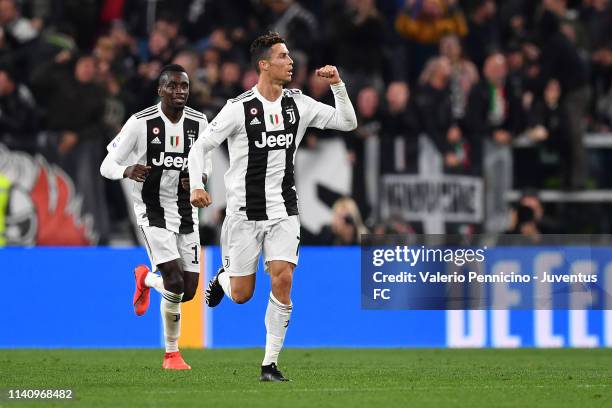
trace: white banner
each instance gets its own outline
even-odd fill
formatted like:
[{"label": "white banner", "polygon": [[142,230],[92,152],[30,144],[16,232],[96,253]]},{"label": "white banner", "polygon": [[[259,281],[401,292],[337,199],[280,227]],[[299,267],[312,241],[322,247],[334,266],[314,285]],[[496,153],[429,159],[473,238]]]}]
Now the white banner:
[{"label": "white banner", "polygon": [[483,182],[481,178],[469,176],[447,175],[424,176],[420,175],[387,175],[382,178],[380,211],[382,219],[397,216],[409,221],[420,221],[430,224],[433,220],[435,223],[452,222],[479,223],[483,221]]}]

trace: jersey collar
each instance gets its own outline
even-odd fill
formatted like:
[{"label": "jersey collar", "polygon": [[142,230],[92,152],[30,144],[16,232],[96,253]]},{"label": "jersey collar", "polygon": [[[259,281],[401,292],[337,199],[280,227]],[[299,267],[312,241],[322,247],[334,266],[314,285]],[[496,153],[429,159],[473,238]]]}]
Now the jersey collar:
[{"label": "jersey collar", "polygon": [[158,110],[160,113],[160,115],[164,121],[165,122],[170,125],[176,126],[181,124],[183,120],[185,114],[185,110],[184,108],[182,112],[178,122],[174,123],[165,115],[163,111],[161,106],[161,102],[160,101],[157,105]]},{"label": "jersey collar", "polygon": [[282,98],[284,93],[284,88],[280,95],[276,100],[272,101],[271,101],[267,99],[258,91],[257,86],[256,84],[252,89],[256,97],[261,101],[268,104],[275,104],[279,103]]}]

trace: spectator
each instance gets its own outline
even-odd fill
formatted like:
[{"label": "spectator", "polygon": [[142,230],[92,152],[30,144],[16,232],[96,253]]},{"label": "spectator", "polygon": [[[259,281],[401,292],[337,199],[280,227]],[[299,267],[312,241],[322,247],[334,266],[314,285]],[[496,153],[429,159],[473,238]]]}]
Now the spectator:
[{"label": "spectator", "polygon": [[457,173],[466,172],[471,168],[470,148],[467,140],[463,135],[460,127],[453,117],[451,97],[449,86],[451,67],[449,59],[445,57],[437,57],[430,60],[426,66],[420,78],[420,85],[416,99],[416,105],[422,130],[434,144],[443,158],[443,168],[445,172]]},{"label": "spectator", "polygon": [[187,39],[180,33],[180,20],[176,17],[174,13],[163,13],[157,19],[154,26],[154,31],[158,30],[164,33],[169,43],[169,49],[176,50],[186,47],[187,43]]},{"label": "spectator", "polygon": [[116,57],[116,63],[120,66],[119,71],[123,81],[124,81],[131,75],[132,75],[138,62],[138,47],[137,42],[133,36],[128,31],[123,21],[117,20],[111,24],[108,35],[112,41],[114,46],[114,50]]},{"label": "spectator", "polygon": [[99,7],[99,0],[62,0],[59,5],[61,12],[61,18],[64,23],[69,23],[74,32],[74,37],[79,49],[90,51],[94,43],[98,28],[98,24],[100,20]]},{"label": "spectator", "polygon": [[567,118],[572,155],[569,165],[572,170],[571,187],[576,189],[585,187],[587,172],[586,153],[583,142],[583,137],[586,125],[585,121],[590,95],[590,90],[588,86],[588,70],[575,45],[561,31],[558,17],[548,10],[543,13],[540,23],[541,65],[541,81],[545,82],[552,77],[558,79],[563,93],[561,100],[562,109]]},{"label": "spectator", "polygon": [[151,32],[148,38],[147,48],[143,52],[141,56],[141,60],[149,63],[156,62],[162,65],[168,64],[174,52],[170,39],[166,33],[166,32],[160,29],[156,29]]},{"label": "spectator", "polygon": [[440,45],[440,55],[449,59],[452,68],[450,80],[450,91],[453,116],[455,120],[461,121],[464,116],[468,97],[471,89],[478,81],[479,77],[478,72],[474,64],[470,61],[464,58],[459,38],[456,34],[450,34],[442,38]]},{"label": "spectator", "polygon": [[244,43],[248,42],[248,31],[255,31],[254,26],[259,30],[258,18],[261,13],[261,9],[260,2],[254,2],[250,0],[192,0],[189,6],[186,14],[177,14],[186,17],[187,26],[185,27],[188,37],[192,42],[197,43],[208,37],[213,30],[222,29],[228,32],[232,41]]},{"label": "spectator", "polygon": [[123,13],[129,32],[137,38],[144,38],[154,30],[155,23],[159,16],[169,15],[184,16],[188,15],[191,3],[201,3],[201,0],[157,0],[153,1],[147,0],[126,0]]},{"label": "spectator", "polygon": [[541,232],[538,227],[533,208],[520,204],[510,209],[510,225],[507,234],[520,235],[515,241],[523,243],[526,239],[528,243],[535,244],[541,242]]},{"label": "spectator", "polygon": [[43,101],[46,109],[45,128],[49,130],[49,138],[44,152],[49,160],[59,164],[72,178],[78,191],[83,195],[83,207],[93,213],[96,228],[102,243],[106,242],[110,230],[108,210],[104,192],[104,185],[98,170],[103,157],[104,147],[109,137],[109,130],[104,121],[105,105],[107,95],[104,89],[95,82],[96,74],[96,60],[90,55],[79,56],[74,64],[70,64],[71,56],[65,51],[56,56],[54,60],[40,66],[33,74],[33,90],[38,99]]},{"label": "spectator", "polygon": [[581,13],[581,18],[584,22],[586,32],[588,36],[591,53],[592,69],[591,85],[593,92],[594,119],[598,122],[594,123],[594,131],[610,131],[612,127],[612,3],[608,0],[589,0]]},{"label": "spectator", "polygon": [[560,177],[562,186],[568,187],[571,175],[571,169],[564,165],[570,161],[571,147],[568,132],[567,118],[563,113],[560,101],[562,92],[558,80],[550,79],[545,88],[543,98],[534,103],[534,107],[530,112],[528,135],[530,139],[539,144],[536,151],[536,155],[533,166],[522,166],[518,169],[519,178],[522,171],[525,184],[537,187],[544,187],[545,169],[545,162],[555,161],[557,173]]},{"label": "spectator", "polygon": [[212,91],[213,99],[215,103],[220,109],[227,101],[227,99],[234,98],[242,92],[242,87],[240,82],[241,74],[241,68],[237,61],[228,60],[221,63],[220,70],[219,81],[213,86]]},{"label": "spectator", "polygon": [[483,141],[488,140],[494,145],[509,146],[514,135],[521,130],[521,126],[523,114],[521,96],[512,94],[513,90],[506,82],[508,71],[506,59],[502,53],[493,53],[486,60],[484,68],[484,78],[473,88],[469,97],[468,108],[465,124],[467,130],[473,137],[475,146],[480,152],[480,146]]},{"label": "spectator", "polygon": [[137,67],[136,74],[130,78],[128,86],[133,94],[137,96],[136,110],[155,104],[157,100],[157,92],[158,78],[162,67],[170,62],[175,51],[170,48],[170,43],[168,38],[164,32],[158,29],[151,32],[147,44],[146,48],[141,50],[138,60],[140,61]]},{"label": "spectator", "polygon": [[333,214],[331,224],[323,227],[318,237],[318,241],[319,245],[358,245],[361,241],[361,235],[368,233],[367,229],[364,224],[358,207],[354,200],[350,198],[341,198],[334,203],[332,210]]},{"label": "spectator", "polygon": [[379,89],[384,88],[382,83],[384,59],[383,55],[384,23],[376,7],[374,0],[349,0],[347,10],[336,17],[334,26],[335,30],[334,38],[335,54],[338,66],[342,71],[342,75],[352,89],[360,89],[368,83],[373,84]]},{"label": "spectator", "polygon": [[8,147],[12,150],[23,150],[34,153],[36,148],[36,134],[40,125],[39,118],[34,99],[29,89],[23,84],[17,83],[12,73],[6,69],[0,69],[0,142]]},{"label": "spectator", "polygon": [[288,48],[293,52],[298,51],[302,51],[309,55],[315,55],[315,51],[319,46],[319,34],[318,23],[314,15],[295,0],[264,0],[264,4],[272,11],[272,21],[269,21],[269,27],[271,31],[277,32],[286,40]]},{"label": "spectator", "polygon": [[356,103],[356,112],[359,126],[352,132],[346,136],[347,148],[349,152],[349,159],[353,166],[352,189],[352,196],[356,201],[360,211],[366,218],[370,215],[372,207],[376,200],[375,190],[378,183],[376,174],[378,170],[376,163],[377,157],[372,155],[372,149],[367,148],[370,143],[378,137],[381,128],[380,113],[380,104],[378,91],[374,87],[368,86],[359,91]]},{"label": "spectator", "polygon": [[533,242],[538,242],[541,234],[548,234],[559,233],[559,224],[545,214],[545,211],[537,191],[528,188],[522,195],[518,202],[509,210],[509,223],[507,233],[512,234],[519,234],[530,239]]},{"label": "spectator", "polygon": [[381,119],[380,144],[380,174],[416,173],[418,169],[418,141],[419,131],[417,115],[410,100],[410,90],[407,82],[391,82],[387,88],[386,93],[386,105],[383,111]]},{"label": "spectator", "polygon": [[425,0],[421,1],[411,0],[406,0],[406,5],[404,11],[398,15],[395,24],[397,32],[403,37],[421,44],[437,45],[442,37],[450,33],[454,33],[462,37],[467,34],[467,27],[465,18],[457,0]]},{"label": "spectator", "polygon": [[[516,43],[508,44],[505,54],[508,68],[508,72],[506,80],[506,87],[511,90],[511,94],[521,97],[523,111],[528,112],[532,109],[532,105],[534,100],[534,96],[537,92],[538,88],[536,77],[537,78],[539,67],[536,62],[530,62],[528,67],[528,61],[521,45]],[[526,127],[526,123],[520,127]]]},{"label": "spectator", "polygon": [[439,41],[446,35],[453,33],[461,37],[467,35],[467,26],[465,18],[457,0],[406,0],[404,10],[398,14],[395,23],[396,32],[408,41],[406,47],[408,66],[408,77],[411,81],[416,80],[426,61],[436,54]]},{"label": "spectator", "polygon": [[470,60],[474,62],[478,69],[482,69],[486,56],[493,52],[500,49],[499,26],[496,20],[496,13],[497,9],[495,1],[491,0],[473,0],[469,13],[468,26],[468,34],[465,39],[465,51]]},{"label": "spectator", "polygon": [[471,135],[474,148],[474,156],[478,162],[477,168],[482,168],[487,188],[486,207],[487,220],[486,229],[491,232],[502,232],[505,228],[505,220],[507,209],[504,194],[512,188],[512,158],[511,145],[513,137],[521,130],[520,126],[523,121],[522,101],[520,96],[512,94],[513,89],[506,84],[507,66],[505,57],[500,53],[495,53],[486,58],[483,72],[484,77],[473,89],[470,95],[465,123],[466,131]]},{"label": "spectator", "polygon": [[3,30],[8,42],[15,48],[16,48],[33,40],[38,37],[40,28],[35,25],[29,20],[21,16],[16,4],[15,0],[0,0],[0,26]]},{"label": "spectator", "polygon": [[37,64],[35,55],[39,50],[38,44],[39,28],[29,20],[21,16],[15,0],[0,0],[0,60],[3,65],[6,64],[20,68],[19,72],[15,72],[17,80],[24,81],[28,79],[30,73],[31,67]]}]

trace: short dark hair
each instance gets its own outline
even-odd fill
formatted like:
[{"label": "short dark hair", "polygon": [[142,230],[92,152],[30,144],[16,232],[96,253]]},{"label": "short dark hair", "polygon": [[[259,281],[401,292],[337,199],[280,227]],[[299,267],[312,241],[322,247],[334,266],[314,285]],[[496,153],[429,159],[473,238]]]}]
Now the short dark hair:
[{"label": "short dark hair", "polygon": [[271,47],[276,44],[281,43],[285,44],[285,41],[278,32],[269,32],[265,34],[260,36],[254,40],[250,47],[251,60],[257,71],[259,73],[258,61],[267,57]]},{"label": "short dark hair", "polygon": [[161,70],[159,75],[158,82],[160,86],[164,84],[167,79],[167,73],[172,72],[183,73],[187,73],[185,69],[185,68],[180,65],[176,64],[171,64],[164,66]]}]

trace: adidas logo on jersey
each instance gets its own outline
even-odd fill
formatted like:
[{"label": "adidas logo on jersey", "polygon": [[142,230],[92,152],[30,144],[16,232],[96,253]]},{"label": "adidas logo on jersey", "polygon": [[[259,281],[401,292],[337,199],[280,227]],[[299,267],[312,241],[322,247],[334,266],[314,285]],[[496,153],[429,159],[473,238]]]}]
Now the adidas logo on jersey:
[{"label": "adidas logo on jersey", "polygon": [[282,134],[268,134],[265,132],[260,133],[262,137],[261,141],[255,141],[254,143],[256,147],[261,148],[280,149],[284,148],[288,148],[292,145],[294,137],[293,133]]},{"label": "adidas logo on jersey", "polygon": [[257,125],[261,124],[261,121],[256,117],[255,117],[250,121],[250,125]]},{"label": "adidas logo on jersey", "polygon": [[188,158],[184,158],[180,156],[169,156],[171,155],[166,156],[164,152],[160,152],[159,158],[153,158],[152,164],[157,167],[164,167],[164,169],[185,171],[188,167]]},{"label": "adidas logo on jersey", "polygon": [[151,142],[151,144],[161,144],[161,142],[159,138],[157,137],[155,137]]}]

